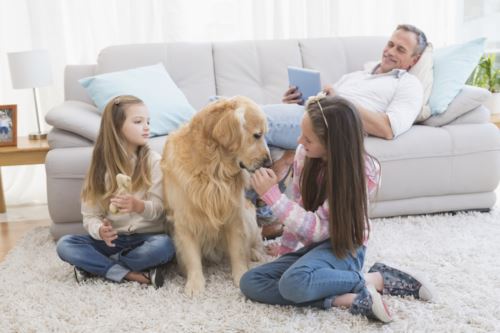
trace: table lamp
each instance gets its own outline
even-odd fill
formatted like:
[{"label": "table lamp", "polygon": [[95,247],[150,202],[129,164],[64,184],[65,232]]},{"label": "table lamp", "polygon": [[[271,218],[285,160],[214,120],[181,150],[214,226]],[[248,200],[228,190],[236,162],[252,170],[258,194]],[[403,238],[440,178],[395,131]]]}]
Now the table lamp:
[{"label": "table lamp", "polygon": [[46,139],[47,134],[41,132],[39,106],[37,92],[37,87],[47,86],[52,83],[51,67],[48,50],[34,50],[30,51],[9,53],[8,57],[13,89],[19,89],[32,88],[34,97],[38,130],[38,132],[29,134],[29,140],[35,140]]}]

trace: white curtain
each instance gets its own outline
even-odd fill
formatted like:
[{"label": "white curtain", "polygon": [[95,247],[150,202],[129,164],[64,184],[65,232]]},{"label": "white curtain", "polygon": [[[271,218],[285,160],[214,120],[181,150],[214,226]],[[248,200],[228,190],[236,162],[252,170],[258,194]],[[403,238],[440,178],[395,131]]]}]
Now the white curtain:
[{"label": "white curtain", "polygon": [[[42,114],[63,101],[63,69],[68,64],[86,64],[95,63],[99,50],[109,45],[159,42],[297,38],[358,35],[389,35],[399,23],[410,23],[419,27],[427,33],[429,39],[438,47],[460,41],[457,31],[461,23],[462,0],[219,0],[8,0],[0,0],[0,104],[18,104],[18,135],[26,135],[37,127],[31,90],[12,90],[6,53],[41,48],[48,49],[51,56],[54,83],[50,86],[39,89]],[[44,166],[2,167],[3,181],[7,204],[18,204],[46,202]],[[44,130],[49,130],[48,125],[43,123]]]}]

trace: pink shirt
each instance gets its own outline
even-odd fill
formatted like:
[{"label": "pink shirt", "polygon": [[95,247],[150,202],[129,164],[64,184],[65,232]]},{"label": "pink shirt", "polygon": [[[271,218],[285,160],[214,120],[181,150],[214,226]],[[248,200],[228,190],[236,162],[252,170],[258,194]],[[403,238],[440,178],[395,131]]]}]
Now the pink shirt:
[{"label": "pink shirt", "polygon": [[[292,180],[291,198],[280,192],[278,185],[274,186],[265,193],[262,198],[271,208],[274,214],[284,225],[284,231],[281,239],[280,254],[291,252],[295,250],[299,247],[329,239],[329,208],[327,199],[315,212],[304,210],[299,183],[306,155],[304,147],[300,144],[297,148],[293,166],[293,172],[294,176]],[[368,156],[366,156],[366,166],[367,186],[369,194],[375,191],[380,180],[380,168],[379,164]],[[368,227],[365,230],[365,246],[368,239]],[[370,222],[367,220],[367,227]]]}]

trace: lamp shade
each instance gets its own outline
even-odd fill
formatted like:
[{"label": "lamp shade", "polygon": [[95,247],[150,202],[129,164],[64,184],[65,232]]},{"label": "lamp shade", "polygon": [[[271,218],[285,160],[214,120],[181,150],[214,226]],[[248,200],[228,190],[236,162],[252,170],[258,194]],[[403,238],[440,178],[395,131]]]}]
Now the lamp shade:
[{"label": "lamp shade", "polygon": [[48,50],[34,50],[30,51],[9,53],[8,57],[13,89],[35,88],[48,85],[52,83],[51,66]]}]

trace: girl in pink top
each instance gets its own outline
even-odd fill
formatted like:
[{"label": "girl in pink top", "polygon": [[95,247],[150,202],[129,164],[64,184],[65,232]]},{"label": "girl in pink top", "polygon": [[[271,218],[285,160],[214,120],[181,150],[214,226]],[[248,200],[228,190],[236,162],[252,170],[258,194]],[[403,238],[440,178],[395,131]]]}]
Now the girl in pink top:
[{"label": "girl in pink top", "polygon": [[253,300],[270,304],[312,306],[328,309],[334,306],[348,307],[353,314],[359,314],[385,322],[391,321],[391,316],[378,291],[394,295],[430,299],[431,295],[427,285],[408,273],[377,262],[366,275],[362,273],[367,241],[370,231],[368,215],[368,194],[375,191],[380,180],[380,164],[364,151],[364,134],[362,124],[355,106],[346,100],[338,97],[326,97],[321,94],[309,99],[301,124],[301,133],[293,167],[294,175],[290,199],[279,191],[277,177],[271,169],[259,169],[252,177],[251,182],[254,189],[271,208],[274,214],[285,226],[280,245],[269,249],[272,254],[281,256],[276,260],[248,271],[240,280],[240,287],[244,295]]}]

